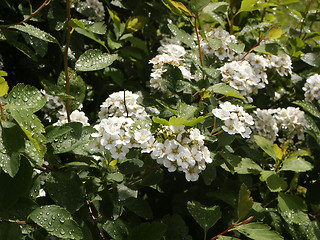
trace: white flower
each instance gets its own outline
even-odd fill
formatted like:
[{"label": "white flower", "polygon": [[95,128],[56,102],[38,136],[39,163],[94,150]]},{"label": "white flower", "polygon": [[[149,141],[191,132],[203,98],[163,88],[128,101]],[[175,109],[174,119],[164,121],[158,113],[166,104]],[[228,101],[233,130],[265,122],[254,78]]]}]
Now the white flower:
[{"label": "white flower", "polygon": [[275,70],[276,68],[277,73],[281,76],[286,76],[292,73],[292,64],[290,56],[286,55],[279,57],[280,56],[271,55],[270,60],[270,64]]},{"label": "white flower", "polygon": [[212,112],[215,116],[215,117],[219,118],[224,121],[224,126],[222,126],[222,129],[230,135],[239,134],[244,138],[250,138],[251,130],[249,125],[253,125],[254,123],[252,116],[251,116],[243,110],[243,107],[236,105],[234,105],[229,102],[219,103],[219,108],[213,109]]},{"label": "white flower", "polygon": [[96,0],[86,0],[85,3],[85,7],[93,9],[96,16],[92,17],[89,17],[89,20],[99,21],[103,21],[105,16],[105,12],[103,4],[100,1]]},{"label": "white flower", "polygon": [[308,102],[309,101],[317,100],[319,104],[320,102],[320,76],[319,74],[315,74],[311,76],[306,80],[306,82],[303,88],[302,88],[305,92],[305,98]]}]

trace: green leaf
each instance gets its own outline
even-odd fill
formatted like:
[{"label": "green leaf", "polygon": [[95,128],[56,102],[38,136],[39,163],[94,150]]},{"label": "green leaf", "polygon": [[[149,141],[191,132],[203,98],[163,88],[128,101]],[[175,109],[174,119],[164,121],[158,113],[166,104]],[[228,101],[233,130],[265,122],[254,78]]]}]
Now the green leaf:
[{"label": "green leaf", "polygon": [[310,65],[314,67],[320,67],[320,57],[314,53],[308,53],[306,54],[305,54],[301,56],[301,60]]},{"label": "green leaf", "polygon": [[240,9],[239,10],[237,13],[238,15],[240,12],[249,11],[253,11],[261,9],[268,7],[276,7],[277,5],[278,4],[270,3],[258,3],[258,0],[242,0]]},{"label": "green leaf", "polygon": [[269,30],[267,36],[269,38],[276,39],[281,37],[282,33],[282,29],[276,26],[274,26],[270,29]]},{"label": "green leaf", "polygon": [[126,30],[130,32],[135,32],[141,29],[146,25],[147,19],[146,17],[142,16],[129,16],[129,17],[126,22]]},{"label": "green leaf", "polygon": [[309,224],[310,221],[308,215],[304,212],[308,211],[307,205],[306,204],[300,197],[293,195],[289,194],[279,193],[278,198],[278,206],[280,210],[281,216],[290,224],[294,223],[297,224],[301,225],[305,225]]},{"label": "green leaf", "polygon": [[177,15],[181,16],[183,14],[187,14],[188,16],[192,16],[192,14],[185,6],[182,2],[178,2],[171,0],[162,0],[163,4],[168,8],[169,8],[171,12]]},{"label": "green leaf", "polygon": [[265,170],[261,172],[261,178],[266,181],[267,185],[271,192],[277,192],[284,191],[288,186],[286,181],[281,177],[280,177],[279,173],[273,172],[275,171],[269,171]]},{"label": "green leaf", "polygon": [[17,25],[10,27],[10,28],[18,30],[22,32],[24,32],[32,36],[40,39],[47,42],[55,43],[59,45],[59,43],[56,38],[53,37],[53,36],[46,32],[26,23],[23,23],[23,25]]},{"label": "green leaf", "polygon": [[83,127],[81,123],[77,122],[72,122],[64,125],[64,126],[72,128],[72,130],[58,137],[51,143],[54,150],[54,153],[57,154],[68,152],[73,150],[88,143],[91,138],[91,133],[96,132],[93,128],[89,126]]},{"label": "green leaf", "polygon": [[178,102],[177,107],[177,116],[184,119],[189,120],[187,119],[192,119],[197,112],[198,110],[198,108],[194,106],[190,105],[187,104],[182,102]]},{"label": "green leaf", "polygon": [[215,225],[217,221],[221,218],[221,214],[220,207],[218,206],[211,207],[207,207],[198,202],[194,201],[187,203],[187,208],[189,212],[195,220],[204,230],[206,232],[214,225]]},{"label": "green leaf", "polygon": [[174,215],[166,215],[162,218],[162,222],[166,224],[167,226],[167,230],[165,234],[165,239],[168,240],[192,240],[191,236],[187,235],[188,233],[188,228],[185,222],[181,216],[177,214],[172,214]]},{"label": "green leaf", "polygon": [[43,165],[44,159],[40,154],[35,147],[29,140],[25,141],[25,153],[27,157],[28,155],[29,160],[36,166],[41,167]]},{"label": "green leaf", "polygon": [[118,54],[112,54],[104,53],[100,50],[96,49],[89,49],[79,57],[80,58],[76,61],[75,68],[78,71],[93,71],[103,69],[109,66],[118,58]]},{"label": "green leaf", "polygon": [[251,223],[245,224],[235,227],[236,230],[245,235],[245,236],[255,240],[271,240],[269,239],[276,240],[283,240],[284,238],[274,231],[270,231],[271,228],[267,225],[261,223],[255,222],[256,223]]},{"label": "green leaf", "polygon": [[100,39],[96,34],[88,30],[80,28],[75,28],[75,31],[80,34],[93,40],[101,45],[106,49],[107,49],[105,42],[101,40]]},{"label": "green leaf", "polygon": [[22,108],[29,111],[34,112],[36,112],[42,108],[46,103],[46,99],[41,93],[39,90],[32,86],[28,85],[25,86],[23,83],[19,83],[11,90],[8,96],[9,108],[16,107]]},{"label": "green leaf", "polygon": [[277,158],[274,150],[273,143],[269,140],[261,136],[255,135],[254,134],[254,138],[256,143],[261,149],[275,160],[277,160]]},{"label": "green leaf", "polygon": [[198,13],[199,12],[211,2],[211,0],[191,0],[190,2],[191,8],[194,12]]},{"label": "green leaf", "polygon": [[300,157],[296,158],[290,159],[285,159],[283,162],[283,166],[281,167],[281,171],[286,171],[305,172],[310,170],[313,169],[313,165],[309,162]]},{"label": "green leaf", "polygon": [[183,80],[183,76],[180,69],[176,66],[171,65],[169,64],[165,64],[164,69],[165,67],[165,71],[162,75],[163,80],[162,80],[164,85],[172,92],[177,92],[178,90],[178,84],[177,84],[179,80]]},{"label": "green leaf", "polygon": [[202,116],[195,118],[193,118],[189,120],[185,120],[185,119],[174,116],[170,118],[168,124],[172,126],[177,126],[182,125],[191,127],[196,125],[197,124],[201,122],[209,116]]},{"label": "green leaf", "polygon": [[12,177],[16,175],[19,169],[20,163],[20,157],[19,153],[22,153],[24,150],[24,134],[21,130],[17,125],[12,123],[8,124],[10,122],[2,122],[0,130],[0,166],[4,172],[8,174]]},{"label": "green leaf", "polygon": [[29,194],[29,190],[31,186],[32,182],[32,174],[33,170],[30,164],[26,158],[21,157],[20,166],[18,173],[12,178],[7,174],[3,171],[0,171],[0,209],[7,209],[16,204],[20,197],[27,197]]},{"label": "green leaf", "polygon": [[236,90],[228,85],[224,83],[219,83],[209,87],[207,90],[209,92],[211,92],[226,95],[224,96],[229,96],[237,98],[244,99],[244,97]]},{"label": "green leaf", "polygon": [[120,183],[122,184],[117,184],[117,188],[118,200],[119,202],[127,200],[131,198],[137,198],[138,191],[130,188],[124,183]]},{"label": "green leaf", "polygon": [[67,125],[62,125],[64,126],[49,126],[45,129],[46,131],[46,137],[47,143],[51,143],[52,142],[59,137],[71,131],[73,128]]},{"label": "green leaf", "polygon": [[261,44],[254,48],[254,52],[255,51],[259,53],[261,53],[275,55],[282,57],[280,56],[286,55],[286,54],[282,48],[276,43],[267,43],[265,44]]},{"label": "green leaf", "polygon": [[144,162],[142,160],[136,159],[130,159],[126,161],[121,163],[122,164],[117,165],[121,173],[126,174],[130,174],[141,171],[143,168]]},{"label": "green leaf", "polygon": [[174,36],[179,40],[184,43],[191,48],[195,47],[194,46],[194,41],[192,36],[184,31],[184,30],[178,28],[176,25],[172,24],[168,24],[168,27]]},{"label": "green leaf", "polygon": [[138,216],[143,218],[147,220],[153,218],[153,215],[152,210],[148,202],[145,200],[141,198],[131,198],[126,201],[124,206],[128,209],[134,213]]},{"label": "green leaf", "polygon": [[45,189],[56,204],[63,207],[71,213],[73,213],[80,209],[84,205],[85,201],[85,190],[81,180],[75,172],[51,172],[47,177],[45,185]]},{"label": "green leaf", "polygon": [[237,213],[239,221],[240,220],[246,217],[253,205],[253,198],[250,196],[251,194],[250,190],[247,187],[243,182],[240,188],[238,202]]},{"label": "green leaf", "polygon": [[253,159],[247,158],[242,158],[239,156],[232,154],[228,152],[220,152],[220,154],[224,159],[226,164],[222,164],[221,167],[228,171],[232,172],[233,173],[235,172],[239,174],[252,174],[256,175],[260,173],[262,171],[261,167],[252,160]]},{"label": "green leaf", "polygon": [[152,116],[154,117],[152,117],[153,122],[168,126],[169,126],[169,122],[165,119],[157,117]]},{"label": "green leaf", "polygon": [[[0,210],[0,215],[2,219],[13,219],[22,221],[26,221],[30,213],[37,208],[38,208],[38,204],[32,200],[28,198],[24,198],[22,197],[12,206],[4,208]],[[1,229],[0,227],[0,231],[1,233]]]},{"label": "green leaf", "polygon": [[9,87],[6,81],[5,80],[4,76],[7,76],[7,73],[5,71],[1,71],[0,69],[0,97],[4,96],[9,90]]},{"label": "green leaf", "polygon": [[230,42],[231,43],[227,43],[229,47],[233,50],[238,54],[240,54],[244,51],[245,45],[246,44],[240,43],[242,44],[238,44]]},{"label": "green leaf", "polygon": [[143,223],[133,228],[129,235],[128,240],[158,240],[163,239],[164,234],[166,230],[166,225],[162,223],[156,222],[153,222],[149,223]]},{"label": "green leaf", "polygon": [[18,223],[6,222],[0,222],[0,239],[3,240],[22,240],[23,238],[22,234],[21,229]]},{"label": "green leaf", "polygon": [[318,118],[320,118],[320,113],[318,109],[312,102],[304,101],[294,101],[293,103],[301,107],[312,115]]},{"label": "green leaf", "polygon": [[207,186],[210,186],[212,182],[216,179],[217,174],[216,171],[216,167],[212,164],[208,164],[206,167],[206,168],[201,174],[203,178],[204,182]]},{"label": "green leaf", "polygon": [[44,132],[44,127],[38,117],[27,110],[23,108],[18,108],[14,106],[10,105],[9,104],[9,108],[12,116],[16,121],[20,127],[24,132],[35,148],[38,152],[41,157],[43,157],[46,152],[46,140],[44,135],[41,134]]},{"label": "green leaf", "polygon": [[[71,69],[69,69],[69,76],[71,76],[69,83],[70,92],[68,93],[73,97],[69,99],[70,105],[70,112],[74,111],[74,110],[78,109],[84,100],[86,92],[86,84],[82,78],[78,75],[77,75],[75,71]],[[61,72],[58,79],[57,84],[57,85],[59,89],[66,89],[66,81],[65,72]],[[65,98],[61,98],[63,99],[65,106]]]},{"label": "green leaf", "polygon": [[207,41],[209,45],[212,50],[216,50],[220,48],[222,44],[222,41],[218,39],[208,38],[207,37]]},{"label": "green leaf", "polygon": [[103,225],[103,229],[114,239],[121,240],[126,240],[129,232],[126,226],[120,218],[119,218],[115,221],[108,221]]},{"label": "green leaf", "polygon": [[49,233],[57,237],[64,239],[82,239],[83,235],[80,229],[77,224],[72,218],[71,214],[66,210],[58,206],[54,205],[45,205],[47,206],[42,206],[34,210],[29,216],[34,222],[45,229]]}]

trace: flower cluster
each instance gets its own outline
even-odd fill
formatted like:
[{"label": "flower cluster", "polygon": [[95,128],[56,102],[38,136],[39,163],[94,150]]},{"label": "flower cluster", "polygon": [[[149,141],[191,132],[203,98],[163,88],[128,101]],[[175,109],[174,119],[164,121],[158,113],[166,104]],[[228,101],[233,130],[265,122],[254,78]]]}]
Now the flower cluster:
[{"label": "flower cluster", "polygon": [[150,60],[149,63],[153,64],[152,72],[151,73],[151,77],[149,85],[152,90],[166,92],[167,88],[163,83],[162,79],[162,75],[165,71],[164,64],[170,64],[179,68],[184,78],[189,80],[194,79],[189,69],[190,67],[188,63],[186,63],[183,57],[186,55],[186,50],[181,46],[179,41],[174,39],[165,38],[161,41],[161,45],[158,49],[159,54]]},{"label": "flower cluster", "polygon": [[254,123],[252,116],[245,112],[242,106],[234,105],[229,102],[219,103],[220,108],[216,108],[211,111],[214,115],[214,116],[224,121],[224,126],[222,126],[222,129],[229,134],[233,135],[235,134],[239,134],[244,138],[250,138],[251,131],[250,126],[252,126]]},{"label": "flower cluster", "polygon": [[139,119],[147,117],[148,115],[145,111],[144,107],[140,106],[142,105],[137,104],[137,100],[140,96],[137,94],[135,94],[130,91],[118,91],[120,92],[115,92],[110,95],[100,106],[99,118],[102,119],[109,117],[121,117],[119,116],[129,117],[133,119]]},{"label": "flower cluster", "polygon": [[[56,114],[56,118],[58,118],[57,122],[52,125],[56,126],[60,126],[68,122],[66,109],[60,97],[51,95],[46,93],[45,90],[41,90],[41,93],[46,97],[47,101],[43,108],[40,110],[44,111],[45,115],[44,117],[51,123],[52,119],[50,115],[50,113],[55,112]],[[82,106],[80,106],[79,109],[74,111],[70,114],[70,118],[71,122],[79,122],[83,124],[85,126],[89,126],[88,119],[84,112],[78,110],[80,110]]]},{"label": "flower cluster", "polygon": [[283,140],[288,140],[293,139],[296,134],[299,140],[304,139],[304,131],[308,126],[303,111],[299,110],[299,108],[289,107],[287,108],[281,108],[264,110],[258,109],[254,112],[255,116],[254,117],[255,124],[252,127],[254,133],[262,136],[269,139],[270,141],[274,142],[278,135],[279,131],[282,131],[283,135]]},{"label": "flower cluster", "polygon": [[230,59],[234,59],[234,56],[235,52],[230,48],[228,44],[231,43],[237,43],[237,41],[234,35],[231,35],[226,31],[220,28],[215,28],[217,29],[212,29],[212,30],[205,33],[205,34],[207,38],[216,39],[221,41],[221,43],[218,49],[214,50],[211,48],[209,44],[205,39],[201,39],[200,42],[201,51],[205,54],[210,56],[211,55],[215,55],[219,60]]},{"label": "flower cluster", "polygon": [[[70,114],[70,121],[73,122],[78,122],[82,123],[83,126],[88,126],[90,125],[88,121],[89,120],[88,118],[83,111],[75,110]],[[67,123],[68,123],[67,112],[64,106],[61,110],[59,110],[57,115],[58,117],[58,121],[52,125],[56,126],[61,126]]]},{"label": "flower cluster", "polygon": [[135,147],[144,149],[148,147],[149,140],[154,140],[153,137],[148,129],[140,129],[136,131],[132,131],[131,127],[134,122],[131,118],[121,117],[109,117],[111,118],[102,119],[100,123],[93,127],[98,131],[92,134],[94,141],[90,143],[91,151],[95,151],[104,153],[107,149],[111,154],[112,158],[117,159],[123,159],[129,151],[130,149]]},{"label": "flower cluster", "polygon": [[159,131],[159,135],[160,133],[164,137],[163,141],[158,140],[148,147],[151,149],[151,157],[157,161],[157,163],[164,165],[168,170],[169,172],[173,172],[177,170],[185,173],[185,177],[187,181],[197,181],[199,177],[199,173],[206,168],[206,163],[211,163],[212,161],[209,150],[204,144],[204,136],[200,133],[199,129],[193,128],[187,129],[186,130],[184,126],[181,125],[177,126],[163,126]]},{"label": "flower cluster", "polygon": [[276,120],[280,129],[285,132],[286,138],[291,139],[292,139],[296,134],[299,140],[300,140],[304,138],[304,131],[307,127],[308,129],[308,124],[305,118],[304,112],[302,111],[298,108],[293,107],[290,107],[286,108],[279,108],[275,110],[276,114],[275,115]]},{"label": "flower cluster", "polygon": [[92,9],[94,12],[95,16],[93,16],[89,17],[89,20],[99,21],[103,21],[105,16],[105,10],[103,4],[98,0],[86,0],[84,3],[84,7],[89,8],[87,9]]},{"label": "flower cluster", "polygon": [[305,99],[310,102],[314,100],[314,99],[318,101],[319,104],[320,102],[320,75],[318,74],[314,74],[308,78],[302,89],[305,91]]},{"label": "flower cluster", "polygon": [[[133,131],[132,126],[136,120],[146,118],[148,115],[145,110],[141,105],[137,104],[138,94],[135,94],[130,91],[119,91],[111,94],[100,106],[99,118],[100,122],[93,127],[98,131],[92,134],[94,140],[90,143],[91,151],[104,153],[108,149],[113,159],[123,159],[132,147],[146,149],[148,145],[148,142],[154,140],[147,126],[142,126],[145,128],[140,128]],[[94,157],[98,159],[100,157]]]},{"label": "flower cluster", "polygon": [[273,114],[275,114],[275,110],[273,109],[263,109],[263,110],[258,108],[254,113],[255,114],[254,119],[254,123],[253,130],[254,134],[262,136],[269,139],[269,140],[273,142],[276,140],[277,136],[279,130],[277,122]]},{"label": "flower cluster", "polygon": [[280,76],[286,76],[290,74],[292,74],[292,64],[290,56],[286,55],[280,56],[271,55],[270,58],[270,63],[271,67],[275,69]]}]

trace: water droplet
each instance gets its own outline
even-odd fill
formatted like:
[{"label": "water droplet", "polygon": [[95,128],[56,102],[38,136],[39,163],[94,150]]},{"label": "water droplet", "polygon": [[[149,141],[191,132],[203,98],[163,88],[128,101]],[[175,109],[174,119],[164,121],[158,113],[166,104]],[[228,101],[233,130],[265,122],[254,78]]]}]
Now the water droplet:
[{"label": "water droplet", "polygon": [[65,233],[64,229],[60,229],[60,232],[63,236]]}]

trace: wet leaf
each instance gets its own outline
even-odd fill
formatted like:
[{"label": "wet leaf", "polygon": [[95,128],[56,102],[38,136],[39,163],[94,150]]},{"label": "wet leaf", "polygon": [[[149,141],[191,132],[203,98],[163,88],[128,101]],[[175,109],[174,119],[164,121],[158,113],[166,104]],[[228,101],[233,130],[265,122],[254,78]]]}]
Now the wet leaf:
[{"label": "wet leaf", "polygon": [[78,225],[72,218],[71,214],[66,210],[56,205],[46,205],[38,208],[33,211],[29,216],[34,222],[45,229],[49,233],[57,237],[64,239],[74,239],[79,240],[83,238],[83,235]]},{"label": "wet leaf", "polygon": [[110,54],[104,53],[100,50],[96,49],[91,49],[89,50],[88,50],[80,56],[75,65],[76,70],[79,71],[93,71],[103,69],[111,65],[118,57],[116,54]]},{"label": "wet leaf", "polygon": [[248,237],[255,240],[271,240],[269,239],[276,240],[281,240],[285,239],[276,232],[274,231],[269,230],[272,229],[267,225],[261,223],[255,222],[256,223],[251,223],[245,224],[235,227],[236,230]]},{"label": "wet leaf", "polygon": [[189,212],[195,220],[204,230],[206,232],[214,225],[215,225],[217,221],[221,218],[221,214],[220,207],[218,206],[211,207],[207,207],[198,202],[194,201],[192,202],[188,202],[187,204],[187,208]]}]

